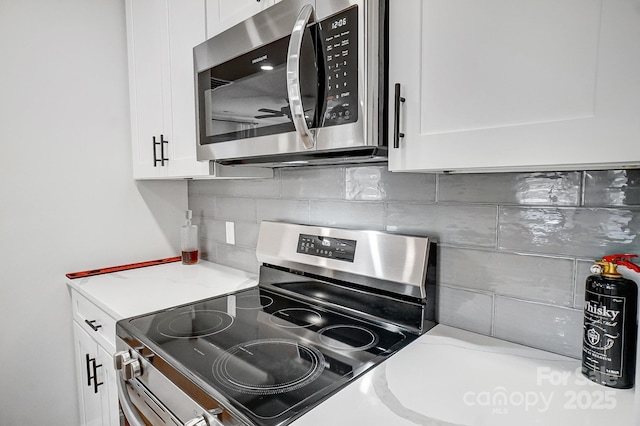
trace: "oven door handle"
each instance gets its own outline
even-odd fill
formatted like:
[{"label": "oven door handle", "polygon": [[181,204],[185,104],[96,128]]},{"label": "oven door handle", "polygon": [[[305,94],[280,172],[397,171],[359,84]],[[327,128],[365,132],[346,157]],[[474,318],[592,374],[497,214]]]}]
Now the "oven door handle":
[{"label": "oven door handle", "polygon": [[288,48],[286,72],[287,78],[287,84],[291,115],[291,119],[302,142],[307,149],[312,149],[315,145],[315,138],[308,126],[305,117],[300,84],[300,57],[302,49],[303,37],[306,27],[314,17],[314,10],[312,5],[307,4],[303,6],[297,18],[292,31]]},{"label": "oven door handle", "polygon": [[121,373],[118,372],[117,376],[118,378],[117,380],[118,396],[123,413],[130,426],[146,426],[145,422],[142,419],[134,407],[126,388],[126,383]]}]

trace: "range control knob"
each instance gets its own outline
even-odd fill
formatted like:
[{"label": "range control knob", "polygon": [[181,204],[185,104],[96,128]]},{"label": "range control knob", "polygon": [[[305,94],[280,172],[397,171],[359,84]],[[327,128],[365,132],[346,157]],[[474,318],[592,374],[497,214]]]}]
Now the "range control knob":
[{"label": "range control knob", "polygon": [[140,361],[135,359],[131,359],[123,364],[123,378],[126,380],[130,380],[134,378],[142,376],[142,371]]},{"label": "range control knob", "polygon": [[114,354],[114,367],[116,371],[122,370],[123,367],[125,363],[131,359],[131,357],[128,351],[121,351]]}]

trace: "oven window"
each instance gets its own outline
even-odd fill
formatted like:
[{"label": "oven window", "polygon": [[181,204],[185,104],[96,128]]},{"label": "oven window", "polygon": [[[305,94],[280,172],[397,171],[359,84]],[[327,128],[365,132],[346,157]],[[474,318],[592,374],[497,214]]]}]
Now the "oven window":
[{"label": "oven window", "polygon": [[[206,118],[200,121],[200,133],[207,136],[201,139],[201,145],[291,132],[296,131],[291,118],[286,80],[286,60],[289,40],[288,36],[198,74],[198,91],[200,102],[200,116]],[[303,41],[300,77],[303,105],[308,126],[315,128],[318,108],[319,79],[316,58],[315,25],[307,29]]]}]

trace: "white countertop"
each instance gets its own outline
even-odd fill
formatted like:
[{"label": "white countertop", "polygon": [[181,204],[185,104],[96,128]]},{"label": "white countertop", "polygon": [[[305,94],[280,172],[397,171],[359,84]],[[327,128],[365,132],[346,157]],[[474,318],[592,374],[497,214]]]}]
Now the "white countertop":
[{"label": "white countertop", "polygon": [[[358,424],[404,426],[447,426],[460,425],[475,426],[526,425],[563,426],[614,425],[619,426],[634,425],[634,391],[610,389],[588,381],[578,372],[581,361],[446,326],[438,325],[380,365],[365,374],[294,422],[293,426],[350,426]],[[201,260],[197,265],[167,264],[72,280],[68,280],[68,284],[117,320],[226,293],[256,285],[258,276]]]},{"label": "white countertop", "polygon": [[68,285],[95,304],[112,317],[117,320],[231,292],[257,285],[257,275],[205,261],[201,261],[194,265],[184,265],[178,262],[82,278],[67,280]]},{"label": "white countertop", "polygon": [[579,372],[581,361],[443,325],[438,325],[430,331],[294,422],[294,426],[317,426],[322,425],[343,426],[359,424],[404,426],[415,425],[442,426],[464,425],[509,426],[519,425],[570,426],[607,425],[626,426],[634,425],[634,391],[611,389],[588,381]]}]

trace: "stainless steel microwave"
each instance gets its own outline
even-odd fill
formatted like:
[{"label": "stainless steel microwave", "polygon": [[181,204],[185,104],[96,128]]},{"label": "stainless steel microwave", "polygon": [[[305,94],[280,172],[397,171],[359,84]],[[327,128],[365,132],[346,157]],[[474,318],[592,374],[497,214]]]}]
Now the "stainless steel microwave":
[{"label": "stainless steel microwave", "polygon": [[312,164],[330,164],[385,161],[387,153],[387,116],[386,51],[387,11],[386,0],[283,0],[251,18],[217,35],[194,48],[197,123],[198,131],[197,152],[198,160],[212,160],[225,165],[263,165],[273,167]]}]

